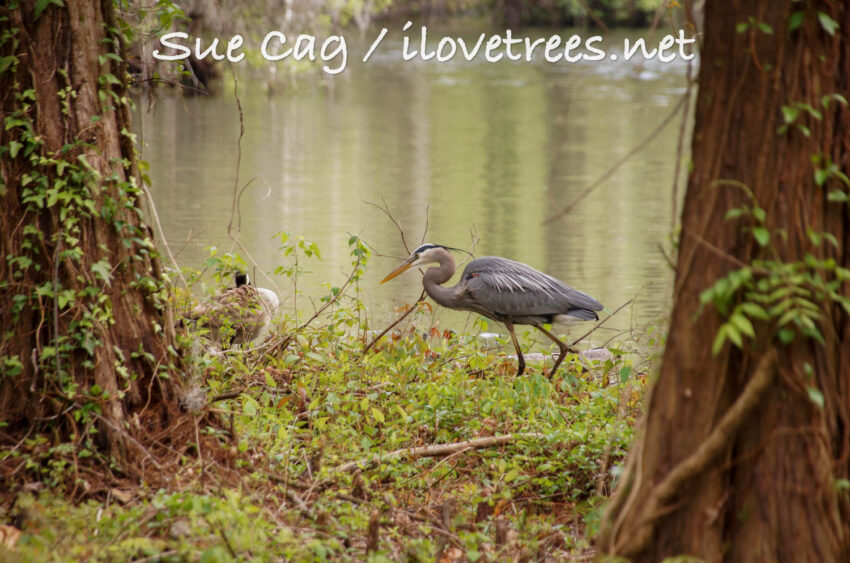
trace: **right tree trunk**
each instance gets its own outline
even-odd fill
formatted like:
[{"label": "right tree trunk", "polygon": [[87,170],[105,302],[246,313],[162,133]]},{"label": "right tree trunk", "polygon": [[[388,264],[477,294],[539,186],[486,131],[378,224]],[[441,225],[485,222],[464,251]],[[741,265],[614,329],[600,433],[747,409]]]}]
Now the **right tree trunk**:
[{"label": "right tree trunk", "polygon": [[[711,345],[724,319],[710,303],[701,313],[700,294],[719,279],[761,257],[799,263],[808,254],[850,268],[850,227],[847,204],[827,201],[828,192],[849,189],[835,174],[822,187],[815,182],[816,169],[825,167],[827,158],[846,174],[850,168],[850,109],[835,99],[824,108],[824,96],[850,93],[850,6],[843,2],[764,0],[756,2],[707,2],[690,176],[683,214],[671,325],[660,373],[649,400],[643,436],[634,446],[621,481],[605,515],[599,542],[600,552],[653,563],[675,555],[693,555],[708,561],[850,561],[850,504],[841,480],[850,478],[850,330],[847,312],[832,299],[819,298],[821,343],[800,334],[787,346],[776,337],[777,320],[756,323],[756,339],[745,339],[742,351],[727,344],[714,356]],[[774,232],[766,249],[755,241],[752,218],[726,219],[727,211],[750,203],[744,185],[766,212],[766,227]],[[840,246],[813,243],[811,233],[832,233]],[[799,110],[788,131],[780,132],[784,116],[792,116]],[[846,298],[846,282],[836,291]]]}]

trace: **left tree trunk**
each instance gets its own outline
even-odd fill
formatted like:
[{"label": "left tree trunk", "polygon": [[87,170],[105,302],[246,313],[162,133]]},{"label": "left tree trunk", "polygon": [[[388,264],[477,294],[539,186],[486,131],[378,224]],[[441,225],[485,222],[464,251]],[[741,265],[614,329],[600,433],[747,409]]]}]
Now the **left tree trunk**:
[{"label": "left tree trunk", "polygon": [[6,425],[0,434],[6,442],[49,429],[53,442],[71,440],[84,445],[90,439],[130,473],[144,453],[140,445],[174,419],[182,365],[167,312],[162,276],[149,229],[143,224],[137,164],[132,133],[122,40],[116,21],[113,0],[67,0],[62,7],[50,3],[40,12],[37,2],[18,2],[0,9],[4,33],[0,41],[0,109],[4,125],[0,131],[0,244],[3,258],[0,262],[0,418]]}]

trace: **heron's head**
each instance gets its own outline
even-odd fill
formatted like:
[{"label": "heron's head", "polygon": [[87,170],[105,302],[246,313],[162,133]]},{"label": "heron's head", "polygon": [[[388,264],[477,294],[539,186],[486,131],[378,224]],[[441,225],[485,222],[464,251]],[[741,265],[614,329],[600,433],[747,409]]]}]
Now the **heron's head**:
[{"label": "heron's head", "polygon": [[422,265],[432,263],[440,263],[440,256],[445,256],[450,248],[439,245],[425,243],[415,249],[407,259],[403,263],[384,278],[380,283],[382,284],[392,279],[411,268]]}]

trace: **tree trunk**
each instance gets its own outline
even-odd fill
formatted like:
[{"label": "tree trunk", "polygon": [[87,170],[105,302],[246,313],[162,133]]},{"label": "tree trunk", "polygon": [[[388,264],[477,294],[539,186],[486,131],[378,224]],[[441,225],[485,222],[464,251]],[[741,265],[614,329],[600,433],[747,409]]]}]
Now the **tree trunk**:
[{"label": "tree trunk", "polygon": [[142,221],[140,182],[130,122],[123,41],[116,23],[113,0],[73,0],[39,9],[40,2],[16,2],[0,9],[4,34],[0,40],[0,110],[5,125],[0,132],[0,238],[3,258],[0,262],[0,371],[1,443],[24,445],[16,440],[45,433],[52,444],[67,441],[101,450],[131,475],[139,460],[149,454],[140,444],[151,444],[151,436],[172,422],[177,413],[176,394],[182,362],[175,350],[173,323],[169,322],[161,273],[149,230]]},{"label": "tree trunk", "polygon": [[[670,331],[658,379],[648,400],[645,425],[604,517],[599,540],[600,552],[652,563],[674,555],[692,555],[708,561],[850,561],[850,505],[838,479],[850,479],[850,323],[838,300],[848,297],[847,283],[839,284],[835,298],[815,296],[821,316],[817,324],[824,343],[799,334],[787,345],[777,337],[778,321],[774,316],[755,323],[755,338],[747,338],[740,349],[727,342],[715,356],[711,346],[726,318],[710,303],[701,311],[700,294],[721,278],[761,258],[801,264],[807,254],[850,268],[850,236],[847,203],[826,200],[828,194],[848,191],[839,174],[815,177],[828,159],[846,173],[850,167],[850,110],[838,99],[824,105],[824,96],[850,92],[850,7],[845,2],[764,0],[756,2],[707,2],[692,152],[693,165],[684,207]],[[752,213],[728,220],[728,210],[754,204],[766,210],[766,231],[758,231],[758,219]],[[838,247],[815,239],[823,231],[837,238]],[[767,276],[755,263],[751,270],[756,280]]]}]

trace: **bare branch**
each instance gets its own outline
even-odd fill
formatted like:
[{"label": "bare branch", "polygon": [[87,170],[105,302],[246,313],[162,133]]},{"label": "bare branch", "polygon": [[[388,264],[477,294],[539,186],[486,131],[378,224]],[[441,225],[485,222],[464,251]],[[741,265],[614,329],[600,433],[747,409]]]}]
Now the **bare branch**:
[{"label": "bare branch", "polygon": [[541,433],[520,433],[486,437],[460,442],[399,449],[388,453],[342,464],[332,469],[333,473],[348,472],[357,468],[366,469],[372,468],[384,462],[402,457],[408,457],[412,459],[423,457],[439,457],[452,454],[461,450],[467,449],[471,450],[482,449],[506,444],[516,440],[531,439],[539,439],[545,436]]},{"label": "bare branch", "polygon": [[424,300],[426,294],[424,289],[423,289],[417,301],[410,307],[399,317],[389,325],[378,335],[363,349],[362,354],[364,355],[385,335],[402,321],[413,312],[418,304]]},{"label": "bare branch", "polygon": [[671,112],[662,120],[660,124],[645,137],[641,142],[622,157],[601,176],[585,188],[575,199],[562,209],[544,220],[542,224],[546,224],[563,217],[567,214],[601,184],[608,179],[626,162],[633,156],[648,145],[672,120],[689,97],[689,92],[681,97]]}]

